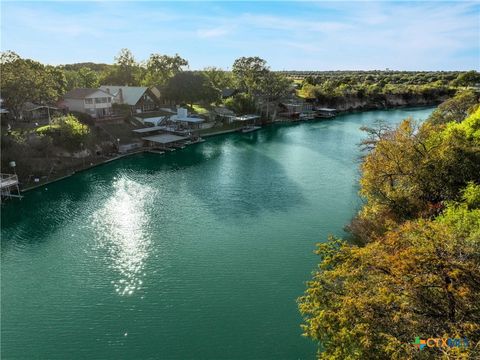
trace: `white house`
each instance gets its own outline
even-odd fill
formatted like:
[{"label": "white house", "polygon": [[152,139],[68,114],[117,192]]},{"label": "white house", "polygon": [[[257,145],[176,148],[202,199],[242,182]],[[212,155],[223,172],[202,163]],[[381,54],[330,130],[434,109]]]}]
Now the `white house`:
[{"label": "white house", "polygon": [[71,111],[75,111],[88,114],[95,118],[101,118],[112,114],[112,95],[104,91],[98,89],[84,88],[78,88],[67,92],[64,96],[64,105]]}]

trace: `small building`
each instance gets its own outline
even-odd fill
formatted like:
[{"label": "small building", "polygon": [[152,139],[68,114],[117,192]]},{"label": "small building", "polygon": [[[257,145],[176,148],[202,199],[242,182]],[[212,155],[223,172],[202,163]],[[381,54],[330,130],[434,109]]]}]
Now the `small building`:
[{"label": "small building", "polygon": [[318,117],[327,118],[331,118],[336,116],[336,111],[338,110],[331,108],[315,108],[315,110],[317,114]]},{"label": "small building", "polygon": [[27,102],[23,105],[22,112],[22,119],[27,121],[38,120],[50,120],[54,116],[63,114],[62,109],[57,107],[46,105],[40,105],[29,102]]},{"label": "small building", "polygon": [[153,111],[157,108],[158,104],[157,96],[147,87],[122,86],[108,85],[102,85],[99,89],[111,95],[113,99],[113,104],[122,104],[129,105],[133,114]]},{"label": "small building", "polygon": [[108,93],[98,89],[88,88],[77,88],[66,93],[63,98],[63,104],[67,107],[69,111],[75,111],[88,114],[94,118],[102,118],[112,114],[112,95],[108,94]]}]

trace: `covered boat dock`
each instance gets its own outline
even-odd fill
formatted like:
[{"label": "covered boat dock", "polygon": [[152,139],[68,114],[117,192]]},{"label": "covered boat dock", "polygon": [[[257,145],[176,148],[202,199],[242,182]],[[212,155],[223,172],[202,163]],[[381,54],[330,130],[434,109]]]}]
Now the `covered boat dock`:
[{"label": "covered boat dock", "polygon": [[248,115],[238,116],[234,118],[234,121],[244,122],[246,124],[243,128],[242,126],[241,132],[245,133],[255,131],[261,128],[260,126],[256,126],[255,123],[257,119],[261,119],[259,115],[249,114]]},{"label": "covered boat dock", "polygon": [[318,117],[325,118],[331,118],[336,116],[336,114],[337,110],[332,108],[316,108],[315,110]]},{"label": "covered boat dock", "polygon": [[189,140],[189,137],[186,137],[173,134],[160,134],[141,138],[148,144],[149,147],[158,148],[162,150],[172,150],[172,148],[183,148]]}]

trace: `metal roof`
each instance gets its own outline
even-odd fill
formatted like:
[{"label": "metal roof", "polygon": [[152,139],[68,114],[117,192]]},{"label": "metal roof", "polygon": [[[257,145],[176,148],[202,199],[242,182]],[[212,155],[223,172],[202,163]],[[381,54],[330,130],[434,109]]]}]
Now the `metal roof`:
[{"label": "metal roof", "polygon": [[333,112],[337,111],[335,110],[337,109],[329,108],[316,108],[317,111]]},{"label": "metal roof", "polygon": [[180,141],[189,139],[187,138],[189,137],[183,137],[171,134],[163,134],[159,135],[152,136],[146,137],[141,138],[145,140],[162,144],[166,144]]},{"label": "metal roof", "polygon": [[75,99],[83,99],[88,96],[96,92],[100,91],[105,93],[105,95],[109,95],[109,94],[101,90],[92,88],[78,88],[68,91],[64,96],[64,98]]},{"label": "metal roof", "polygon": [[242,115],[244,116],[235,117],[234,119],[237,121],[247,121],[251,120],[258,119],[261,117],[257,115]]},{"label": "metal roof", "polygon": [[103,91],[108,92],[114,96],[118,96],[117,95],[120,89],[122,90],[123,103],[133,106],[137,104],[137,103],[148,89],[148,87],[142,87],[124,86],[106,85],[102,85],[99,89]]},{"label": "metal roof", "polygon": [[180,116],[181,115],[174,115],[170,117],[170,121],[171,120],[175,122],[184,122],[195,123],[199,123],[204,122],[204,119],[200,118]]}]

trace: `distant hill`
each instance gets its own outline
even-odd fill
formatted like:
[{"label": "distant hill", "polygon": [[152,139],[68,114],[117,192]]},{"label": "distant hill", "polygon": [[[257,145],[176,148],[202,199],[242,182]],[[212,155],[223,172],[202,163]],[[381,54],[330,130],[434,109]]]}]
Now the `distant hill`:
[{"label": "distant hill", "polygon": [[77,71],[83,67],[87,67],[94,71],[102,71],[113,65],[101,63],[86,62],[82,62],[84,63],[77,63],[71,64],[59,65],[58,67],[65,70],[70,70]]}]

